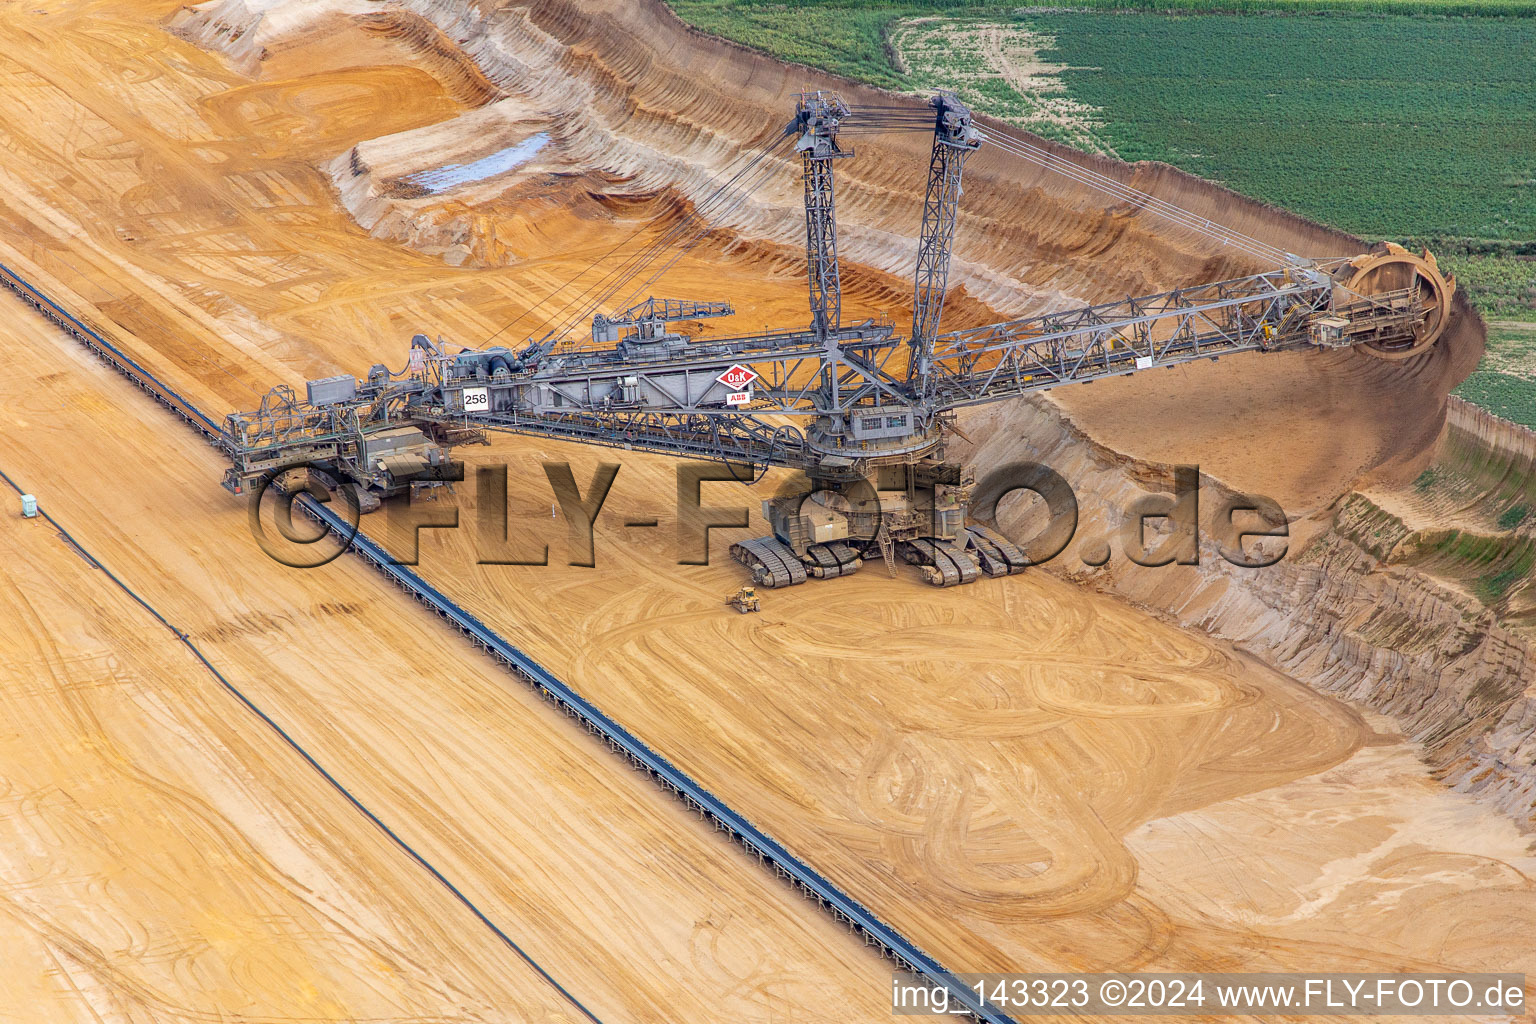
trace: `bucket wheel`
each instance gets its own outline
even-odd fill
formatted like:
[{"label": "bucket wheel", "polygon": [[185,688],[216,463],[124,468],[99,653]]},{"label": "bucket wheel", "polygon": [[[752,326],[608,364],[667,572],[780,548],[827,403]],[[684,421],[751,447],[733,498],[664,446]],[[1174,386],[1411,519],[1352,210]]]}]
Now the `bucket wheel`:
[{"label": "bucket wheel", "polygon": [[1415,326],[1411,336],[1364,341],[1359,347],[1371,355],[1387,360],[1404,360],[1429,349],[1443,332],[1449,320],[1455,287],[1455,277],[1442,274],[1434,256],[1425,250],[1421,257],[1394,243],[1386,243],[1350,261],[1342,287],[1354,297],[1365,299],[1385,293],[1417,288],[1426,310],[1424,320]]}]

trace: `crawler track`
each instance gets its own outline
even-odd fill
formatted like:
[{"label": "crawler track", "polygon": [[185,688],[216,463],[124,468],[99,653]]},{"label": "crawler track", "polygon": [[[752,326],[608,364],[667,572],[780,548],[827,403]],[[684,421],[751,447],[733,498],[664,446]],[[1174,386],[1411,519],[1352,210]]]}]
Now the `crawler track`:
[{"label": "crawler track", "polygon": [[841,542],[826,543],[811,545],[808,551],[818,564],[813,571],[821,578],[827,579],[850,575],[863,566],[863,560],[854,549]]},{"label": "crawler track", "polygon": [[[979,999],[976,992],[918,947],[636,737],[527,655],[404,565],[397,564],[384,549],[324,505],[302,495],[294,502],[315,520],[344,539],[350,538],[350,550],[444,619],[560,709],[700,815],[797,888],[900,967],[947,989],[952,1006],[963,1007],[969,1017],[992,1024],[1013,1024],[1012,1019]],[[0,282],[193,427],[208,443],[225,449],[226,437],[210,417],[6,265],[0,263]]]},{"label": "crawler track", "polygon": [[918,538],[902,544],[903,553],[909,563],[923,566],[925,575],[930,583],[936,586],[945,587],[967,584],[975,581],[979,574],[978,566],[963,550],[948,542],[926,538]]},{"label": "crawler track", "polygon": [[765,537],[742,541],[732,546],[732,554],[737,560],[754,569],[754,577],[759,584],[771,588],[802,584],[808,579],[805,567],[789,548],[772,537]]},{"label": "crawler track", "polygon": [[972,549],[981,568],[991,576],[1013,575],[1022,572],[1028,564],[1023,551],[1005,537],[984,525],[972,524],[966,527],[971,539]]}]

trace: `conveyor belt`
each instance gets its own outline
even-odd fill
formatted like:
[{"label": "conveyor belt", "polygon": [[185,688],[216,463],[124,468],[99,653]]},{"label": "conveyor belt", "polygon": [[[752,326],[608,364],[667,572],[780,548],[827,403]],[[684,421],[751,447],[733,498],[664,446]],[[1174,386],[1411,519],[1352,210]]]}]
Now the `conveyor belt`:
[{"label": "conveyor belt", "polygon": [[[75,537],[40,504],[37,513],[55,529],[60,537],[91,566],[102,573],[117,587],[175,636],[224,689],[264,723],[287,746],[398,848],[427,872],[501,941],[588,1020],[595,1024],[603,1024],[602,1020],[498,925],[473,901],[416,848],[409,843],[318,761],[315,756],[216,667],[188,633],[177,626],[143,596],[133,589]],[[22,487],[0,469],[0,478],[20,495]]]},{"label": "conveyor belt", "polygon": [[[395,563],[384,548],[360,532],[353,535],[351,525],[325,505],[302,493],[293,504],[342,538],[351,537],[351,550],[498,660],[638,768],[757,857],[901,967],[947,989],[952,1006],[963,1008],[970,1017],[991,1024],[1014,1024],[1012,1019],[981,1000],[972,988],[725,803],[634,736],[567,685],[406,566]],[[9,268],[0,263],[0,284],[10,288],[196,429],[209,442],[223,448],[226,435],[202,411]]]},{"label": "conveyor belt", "polygon": [[0,284],[19,295],[22,299],[75,338],[163,405],[186,421],[212,443],[221,448],[227,448],[226,439],[220,427],[188,400],[164,384],[136,361],[56,303],[9,267],[0,263]]}]

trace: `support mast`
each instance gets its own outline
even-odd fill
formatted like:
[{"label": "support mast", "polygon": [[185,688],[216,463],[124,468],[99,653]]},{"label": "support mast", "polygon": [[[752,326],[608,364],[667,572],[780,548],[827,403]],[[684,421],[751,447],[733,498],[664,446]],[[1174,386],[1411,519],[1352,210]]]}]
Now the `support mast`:
[{"label": "support mast", "polygon": [[981,144],[980,134],[972,124],[971,112],[954,95],[942,93],[929,101],[936,111],[933,145],[925,196],[915,272],[913,325],[910,340],[909,381],[922,381],[928,374],[934,338],[938,332],[945,297],[961,187],[961,179],[964,162]]},{"label": "support mast", "polygon": [[831,93],[818,91],[800,95],[797,100],[795,125],[800,134],[794,149],[802,156],[810,309],[812,317],[811,328],[820,338],[840,327],[841,297],[838,261],[832,162],[854,154],[839,149],[836,136],[840,122],[850,114],[842,99]]}]

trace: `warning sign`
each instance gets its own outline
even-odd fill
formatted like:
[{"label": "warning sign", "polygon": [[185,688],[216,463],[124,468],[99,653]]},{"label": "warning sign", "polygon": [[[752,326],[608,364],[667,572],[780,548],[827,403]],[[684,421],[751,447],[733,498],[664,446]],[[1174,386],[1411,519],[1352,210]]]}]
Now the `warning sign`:
[{"label": "warning sign", "polygon": [[757,378],[758,374],[749,368],[737,363],[725,371],[716,378],[718,381],[737,392],[744,390],[751,382]]}]

